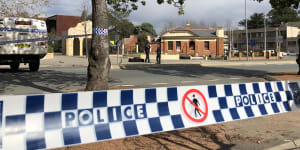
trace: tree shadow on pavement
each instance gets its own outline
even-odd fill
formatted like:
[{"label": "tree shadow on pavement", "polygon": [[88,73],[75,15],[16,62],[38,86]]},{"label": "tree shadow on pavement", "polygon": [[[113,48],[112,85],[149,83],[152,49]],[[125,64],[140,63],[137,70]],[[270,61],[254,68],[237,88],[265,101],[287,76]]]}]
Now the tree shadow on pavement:
[{"label": "tree shadow on pavement", "polygon": [[176,131],[178,130],[168,132],[160,133],[131,138],[124,139],[124,144],[128,149],[132,149],[133,144],[135,149],[163,149],[167,150],[174,149],[183,149],[198,150],[205,149],[209,150],[220,149],[229,149],[235,146],[235,145],[228,142],[223,141],[216,137],[216,133],[212,132],[207,132],[205,128],[207,127],[195,127],[197,128],[182,129],[184,130]]},{"label": "tree shadow on pavement", "polygon": [[[19,86],[28,87],[41,90],[41,91],[53,93],[57,93],[61,92],[61,90],[72,88],[74,86],[78,87],[82,86],[82,88],[85,88],[86,80],[87,80],[86,75],[85,75],[70,73],[63,72],[51,70],[42,70],[38,72],[31,72],[28,70],[22,70],[22,69],[16,72],[13,72],[8,69],[0,69],[0,94],[4,92],[12,92],[17,89],[14,89]],[[16,92],[21,94],[24,93],[20,91]],[[8,88],[8,86],[10,87],[12,88]],[[29,92],[31,91],[26,91]]]},{"label": "tree shadow on pavement", "polygon": [[207,75],[211,75],[225,77],[237,76],[252,77],[265,77],[263,76],[267,73],[266,71],[248,70],[230,68],[214,67],[203,67],[197,64],[191,64],[171,65],[168,64],[164,65],[165,64],[157,65],[150,65],[133,64],[129,65],[126,65],[125,69],[123,70],[138,70],[143,71],[149,73],[161,75],[175,76],[188,77],[199,77]]}]

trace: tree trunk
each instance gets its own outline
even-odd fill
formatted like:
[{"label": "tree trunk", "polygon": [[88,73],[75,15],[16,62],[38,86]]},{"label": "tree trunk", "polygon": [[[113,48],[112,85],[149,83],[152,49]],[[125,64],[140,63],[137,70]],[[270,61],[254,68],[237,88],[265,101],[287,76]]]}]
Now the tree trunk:
[{"label": "tree trunk", "polygon": [[111,68],[111,63],[109,57],[109,53],[108,36],[106,35],[98,35],[94,33],[94,29],[97,28],[108,29],[108,22],[107,11],[106,0],[92,0],[92,13],[93,29],[92,44],[92,48],[90,52],[89,53],[88,59],[89,63],[88,68],[88,79],[87,83],[86,90],[90,91],[93,90],[106,90],[110,87],[108,85],[110,66]]}]

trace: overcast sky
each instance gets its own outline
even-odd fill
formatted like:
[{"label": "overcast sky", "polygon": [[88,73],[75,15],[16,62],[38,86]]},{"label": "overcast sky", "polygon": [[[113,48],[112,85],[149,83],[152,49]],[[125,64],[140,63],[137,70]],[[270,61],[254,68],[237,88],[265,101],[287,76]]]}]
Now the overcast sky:
[{"label": "overcast sky", "polygon": [[[231,20],[236,27],[238,22],[244,18],[245,12],[245,0],[186,0],[184,7],[185,14],[180,16],[178,14],[178,9],[169,4],[158,5],[155,0],[146,0],[147,3],[146,6],[139,6],[139,9],[130,15],[129,20],[136,25],[140,24],[143,22],[148,22],[154,25],[155,29],[159,33],[164,26],[168,21],[172,21],[176,25],[180,25],[187,20],[193,20],[197,22],[203,21],[207,24],[211,24],[216,22],[218,26],[225,26],[226,20]],[[61,15],[68,15],[81,16],[81,0],[55,0],[54,6],[47,10],[47,16],[50,16],[58,14]],[[247,0],[247,15],[248,17],[255,12],[262,13],[267,13],[271,8],[269,0],[265,0],[261,3],[255,2],[252,0]]]}]

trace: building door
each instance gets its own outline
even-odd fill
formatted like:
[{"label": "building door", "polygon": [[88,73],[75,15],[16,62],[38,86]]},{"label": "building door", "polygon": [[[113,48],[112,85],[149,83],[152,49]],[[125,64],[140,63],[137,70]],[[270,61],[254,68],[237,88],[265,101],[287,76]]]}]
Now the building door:
[{"label": "building door", "polygon": [[84,38],[83,43],[83,55],[84,55],[88,56],[88,52],[91,50],[91,38]]},{"label": "building door", "polygon": [[79,56],[80,54],[80,42],[79,38],[75,38],[73,42],[73,56]]},{"label": "building door", "polygon": [[176,41],[176,49],[177,53],[180,53],[181,51],[181,41]]},{"label": "building door", "polygon": [[188,55],[191,55],[195,56],[195,48],[196,50],[195,45],[195,41],[190,41],[189,44],[189,51]]}]

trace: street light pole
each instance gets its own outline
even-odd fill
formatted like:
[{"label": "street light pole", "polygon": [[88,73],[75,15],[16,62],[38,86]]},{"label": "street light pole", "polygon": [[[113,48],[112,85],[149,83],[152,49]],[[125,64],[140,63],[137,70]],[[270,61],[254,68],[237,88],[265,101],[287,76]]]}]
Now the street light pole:
[{"label": "street light pole", "polygon": [[246,32],[246,42],[247,56],[247,61],[249,61],[248,56],[248,31],[247,27],[248,29],[247,20],[247,5],[246,1],[248,0],[245,0],[245,16],[246,26],[246,30],[245,28]]},{"label": "street light pole", "polygon": [[266,19],[264,15],[264,48],[265,52],[267,52],[267,48],[266,43],[267,43],[266,34]]}]

